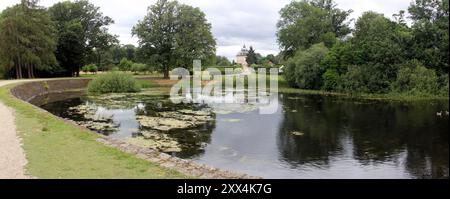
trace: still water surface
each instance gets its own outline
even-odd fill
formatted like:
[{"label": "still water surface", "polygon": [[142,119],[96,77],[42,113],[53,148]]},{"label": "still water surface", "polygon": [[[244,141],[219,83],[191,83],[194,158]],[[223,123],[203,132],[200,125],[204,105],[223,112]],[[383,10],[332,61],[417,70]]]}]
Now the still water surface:
[{"label": "still water surface", "polygon": [[[245,173],[266,178],[321,178],[449,178],[449,118],[444,114],[449,108],[448,101],[397,102],[353,100],[334,97],[291,94],[279,94],[279,110],[273,115],[260,115],[257,109],[246,107],[241,108],[237,111],[220,111],[212,115],[212,120],[198,126],[164,132],[165,137],[180,145],[180,150],[168,153],[173,155],[224,169]],[[141,116],[157,116],[161,113],[174,112],[187,109],[199,111],[212,108],[206,105],[190,104],[174,105],[167,100],[168,96],[108,96],[107,100],[93,99],[81,93],[47,95],[34,100],[34,103],[56,115],[76,121],[86,121],[93,117],[85,117],[84,112],[73,112],[77,107],[89,105],[97,116],[108,115],[109,119],[102,121],[116,125],[107,132],[94,127],[98,132],[120,139],[127,139],[141,136],[139,132],[147,130],[136,117]],[[443,116],[436,116],[439,111],[444,111]],[[108,100],[116,103],[107,103]]]}]

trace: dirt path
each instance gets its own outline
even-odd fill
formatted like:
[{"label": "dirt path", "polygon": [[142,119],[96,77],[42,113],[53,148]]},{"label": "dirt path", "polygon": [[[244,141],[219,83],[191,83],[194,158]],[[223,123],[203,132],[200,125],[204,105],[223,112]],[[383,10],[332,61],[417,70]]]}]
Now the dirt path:
[{"label": "dirt path", "polygon": [[[16,132],[15,120],[14,115],[14,111],[5,105],[0,101],[0,179],[24,179],[29,178],[25,173],[24,167],[27,163],[26,157],[24,151],[21,146],[21,142]],[[10,84],[20,82],[15,80],[9,81],[0,81],[0,87]]]}]

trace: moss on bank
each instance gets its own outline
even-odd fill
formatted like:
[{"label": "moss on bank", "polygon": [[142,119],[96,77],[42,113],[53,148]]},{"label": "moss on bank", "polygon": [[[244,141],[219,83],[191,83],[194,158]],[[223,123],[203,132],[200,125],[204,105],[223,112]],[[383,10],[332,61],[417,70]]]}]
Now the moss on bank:
[{"label": "moss on bank", "polygon": [[108,147],[96,141],[99,135],[75,126],[60,119],[27,103],[17,99],[11,95],[9,91],[13,86],[0,87],[0,100],[8,106],[15,110],[16,124],[19,135],[22,139],[24,149],[26,153],[28,164],[26,168],[28,174],[38,178],[67,179],[92,179],[107,178],[105,179],[117,178],[121,179],[136,178],[152,179],[157,178],[190,178],[173,170],[165,169],[159,166],[120,151],[114,148]]}]

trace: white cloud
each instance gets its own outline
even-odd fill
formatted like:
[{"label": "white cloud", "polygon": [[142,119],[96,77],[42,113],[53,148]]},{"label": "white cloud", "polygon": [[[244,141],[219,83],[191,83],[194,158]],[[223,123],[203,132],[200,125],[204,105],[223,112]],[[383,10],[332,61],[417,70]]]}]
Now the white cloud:
[{"label": "white cloud", "polygon": [[[239,51],[243,44],[252,45],[258,52],[263,54],[278,53],[279,49],[276,40],[276,23],[279,17],[278,13],[280,9],[290,2],[290,0],[222,0],[218,1],[208,0],[180,0],[180,2],[201,8],[206,14],[208,20],[212,25],[212,30],[218,44],[217,54],[233,58],[238,51]],[[110,27],[110,31],[114,34],[119,35],[120,39],[123,44],[136,44],[137,39],[131,37],[131,29],[136,22],[145,16],[148,7],[157,1],[155,0],[89,0],[94,4],[100,7],[102,12],[106,15],[111,17],[115,20],[115,24]],[[406,10],[412,0],[335,0],[339,8],[346,9],[352,9],[354,12],[351,17],[356,19],[364,12],[370,10],[385,14],[388,18],[400,10]],[[20,0],[0,0],[0,10],[20,2]],[[63,0],[41,0],[41,5],[48,6]]]}]

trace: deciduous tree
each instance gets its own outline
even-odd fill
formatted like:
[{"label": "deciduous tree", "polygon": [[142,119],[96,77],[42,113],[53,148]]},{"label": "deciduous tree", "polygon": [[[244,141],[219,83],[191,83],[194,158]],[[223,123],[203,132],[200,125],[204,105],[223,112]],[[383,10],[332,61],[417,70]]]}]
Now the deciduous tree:
[{"label": "deciduous tree", "polygon": [[187,5],[182,4],[176,1],[158,0],[154,5],[150,7],[147,14],[144,19],[140,21],[133,29],[133,34],[139,38],[139,45],[145,55],[148,62],[152,62],[164,73],[164,77],[168,78],[170,69],[176,67],[189,67],[194,59],[206,60],[215,55],[215,47],[216,43],[211,32],[211,26],[207,21],[204,13],[199,8],[195,8]]}]

